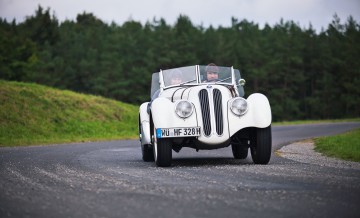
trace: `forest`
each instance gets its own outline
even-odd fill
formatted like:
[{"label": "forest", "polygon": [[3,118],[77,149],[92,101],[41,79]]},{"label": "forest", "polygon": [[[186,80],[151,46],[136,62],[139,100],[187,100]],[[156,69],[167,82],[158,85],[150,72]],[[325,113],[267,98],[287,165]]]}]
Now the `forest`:
[{"label": "forest", "polygon": [[33,15],[28,16],[23,22],[10,21],[0,18],[0,79],[16,81],[32,82],[62,89],[102,96],[137,105],[150,99],[150,83],[152,73],[165,69],[199,64],[206,65],[212,62],[222,66],[233,66],[240,69],[242,77],[246,80],[245,92],[246,96],[254,92],[266,94],[271,104],[274,121],[309,119],[327,119],[360,117],[360,24],[351,17],[344,22],[335,14],[331,23],[325,28],[318,32],[310,25],[305,28],[294,22],[281,20],[273,26],[267,25],[261,28],[258,24],[245,19],[231,18],[231,27],[206,27],[194,25],[186,15],[180,15],[174,24],[169,24],[162,18],[152,20],[143,25],[139,22],[130,20],[120,25],[114,22],[106,23],[92,14],[85,12],[78,14],[76,20],[59,21],[49,8],[45,9],[39,6]]}]

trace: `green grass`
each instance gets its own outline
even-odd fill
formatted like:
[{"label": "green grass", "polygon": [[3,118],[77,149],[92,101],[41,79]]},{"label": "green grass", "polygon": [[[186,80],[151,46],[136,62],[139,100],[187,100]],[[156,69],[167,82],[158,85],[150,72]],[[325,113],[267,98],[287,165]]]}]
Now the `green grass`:
[{"label": "green grass", "polygon": [[319,138],[315,139],[315,150],[320,152],[328,156],[334,157],[346,160],[360,162],[360,129],[357,129],[343,134],[332,136]]},{"label": "green grass", "polygon": [[35,84],[15,82],[11,82],[0,80],[0,146],[30,145],[89,141],[108,140],[135,138],[137,135],[137,129],[138,107],[136,106],[96,96],[81,94],[69,91],[64,91]]}]

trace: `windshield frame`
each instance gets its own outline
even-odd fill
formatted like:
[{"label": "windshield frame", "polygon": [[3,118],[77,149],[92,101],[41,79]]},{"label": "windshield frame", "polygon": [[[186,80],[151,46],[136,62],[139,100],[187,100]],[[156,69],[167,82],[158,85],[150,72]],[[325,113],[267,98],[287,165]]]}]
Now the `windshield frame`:
[{"label": "windshield frame", "polygon": [[[236,87],[236,85],[237,85],[233,66],[229,67],[220,66],[217,67],[222,68],[224,69],[229,68],[230,72],[229,71],[231,78],[231,82],[216,81],[210,82],[203,82],[201,76],[201,72],[200,68],[204,68],[207,66],[203,65],[191,65],[193,66],[188,66],[176,68],[173,68],[164,70],[160,69],[159,74],[160,91],[162,92],[164,90],[176,87],[193,86],[195,86],[205,84],[212,84],[221,85],[232,86]],[[194,67],[195,72],[195,76],[193,80],[187,82],[186,80],[184,84],[184,82],[179,84],[165,86],[164,75],[164,71],[167,72],[171,70],[181,69],[189,67]]]}]

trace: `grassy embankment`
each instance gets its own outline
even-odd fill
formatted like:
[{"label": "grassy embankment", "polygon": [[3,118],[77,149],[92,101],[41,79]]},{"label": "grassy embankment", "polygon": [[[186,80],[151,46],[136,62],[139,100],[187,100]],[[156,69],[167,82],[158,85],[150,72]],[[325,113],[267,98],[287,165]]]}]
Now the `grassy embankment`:
[{"label": "grassy embankment", "polygon": [[329,156],[352,161],[360,162],[360,129],[358,129],[342,134],[338,135],[319,138],[315,139],[315,150]]},{"label": "grassy embankment", "polygon": [[273,126],[293,125],[309,124],[313,124],[330,123],[348,122],[360,122],[360,118],[351,118],[347,119],[340,119],[322,120],[305,120],[291,121],[287,121],[273,122],[272,125]]},{"label": "grassy embankment", "polygon": [[0,80],[0,146],[9,146],[60,143],[90,141],[135,138],[137,137],[137,122],[138,107],[136,106],[115,101],[96,96],[80,94],[69,91],[64,91],[39,85],[26,83],[11,82]]}]

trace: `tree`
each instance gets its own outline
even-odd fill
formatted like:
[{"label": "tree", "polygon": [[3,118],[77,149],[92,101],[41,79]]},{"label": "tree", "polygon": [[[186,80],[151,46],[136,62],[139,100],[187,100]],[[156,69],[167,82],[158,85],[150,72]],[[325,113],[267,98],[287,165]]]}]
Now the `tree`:
[{"label": "tree", "polygon": [[360,115],[359,87],[360,83],[360,26],[351,16],[344,24],[336,14],[326,30],[316,33],[310,24],[309,28],[303,30],[295,22],[282,20],[274,26],[266,25],[261,29],[257,23],[232,17],[230,27],[211,27],[195,26],[186,15],[180,15],[174,25],[169,25],[163,18],[150,20],[144,25],[136,21],[129,20],[121,25],[115,23],[107,24],[92,14],[84,12],[78,15],[75,21],[66,20],[60,24],[49,8],[45,10],[39,5],[34,15],[27,17],[25,21],[19,24],[0,19],[0,78],[9,80],[28,81],[76,91],[100,95],[135,104],[149,100],[150,82],[152,73],[164,69],[197,64],[206,65],[211,62],[224,66],[232,66],[241,70],[242,77],[247,80],[246,93],[260,92],[268,95],[272,108],[273,120],[317,119],[330,118],[355,117]]},{"label": "tree", "polygon": [[17,29],[15,21],[10,24],[5,20],[0,19],[0,78],[8,80],[24,81],[28,80],[31,73],[31,68],[37,60],[36,51],[36,47],[34,43],[29,39],[22,35]]},{"label": "tree", "polygon": [[37,44],[41,46],[47,44],[53,45],[59,40],[58,21],[54,15],[52,17],[50,14],[50,8],[45,10],[39,5],[37,10],[35,12],[35,16],[26,17],[28,18],[24,22],[19,25],[19,29],[28,37]]}]

